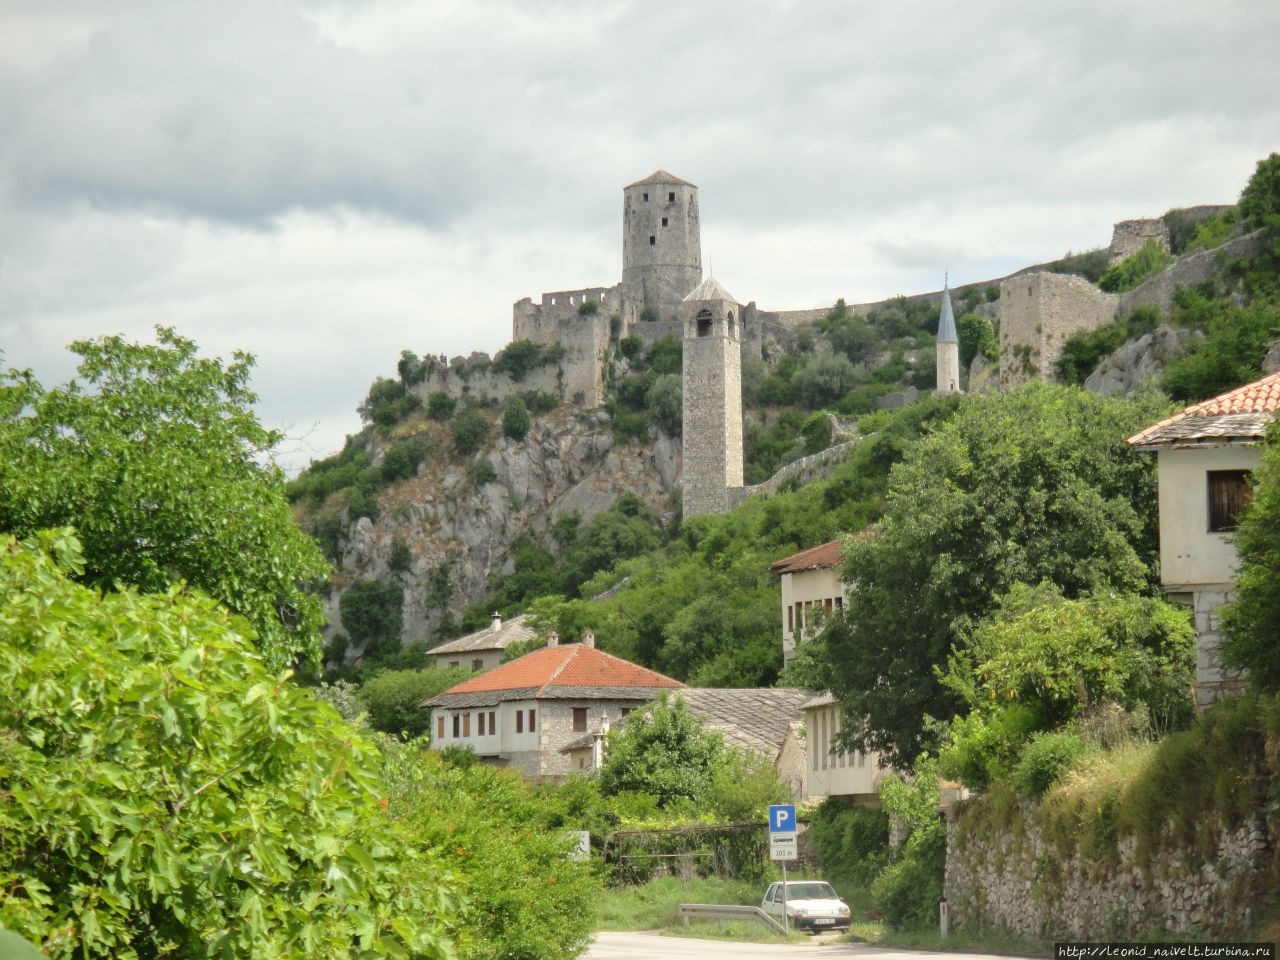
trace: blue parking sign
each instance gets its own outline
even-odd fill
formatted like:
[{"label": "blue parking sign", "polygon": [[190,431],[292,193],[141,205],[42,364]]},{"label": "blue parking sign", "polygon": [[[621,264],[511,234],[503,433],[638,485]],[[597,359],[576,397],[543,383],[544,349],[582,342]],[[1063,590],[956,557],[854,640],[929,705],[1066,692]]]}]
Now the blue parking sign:
[{"label": "blue parking sign", "polygon": [[768,812],[768,824],[770,833],[794,833],[797,828],[795,805],[770,805]]}]

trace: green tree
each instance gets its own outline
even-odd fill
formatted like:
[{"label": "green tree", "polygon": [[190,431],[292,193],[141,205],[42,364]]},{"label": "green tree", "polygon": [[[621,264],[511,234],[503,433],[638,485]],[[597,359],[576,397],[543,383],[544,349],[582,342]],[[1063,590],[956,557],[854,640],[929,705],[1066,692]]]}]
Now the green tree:
[{"label": "green tree", "polygon": [[673,699],[664,693],[657,703],[629,715],[621,726],[608,733],[606,758],[600,772],[601,795],[608,797],[626,791],[652,795],[662,808],[699,803],[704,797],[713,772],[724,762],[726,751],[722,734],[706,728],[705,720],[688,712],[678,693]]},{"label": "green tree", "polygon": [[962,367],[967,369],[975,357],[980,354],[988,360],[995,361],[998,357],[1000,346],[990,319],[974,313],[965,313],[956,320],[957,333],[959,342],[959,356]]},{"label": "green tree", "polygon": [[251,622],[271,666],[282,666],[301,656],[318,659],[323,611],[318,599],[305,593],[301,585],[325,577],[330,569],[319,548],[294,522],[284,491],[284,474],[268,460],[282,435],[262,428],[252,411],[256,396],[247,388],[253,359],[237,351],[231,364],[198,356],[196,345],[167,328],[157,328],[157,345],[134,344],[116,336],[73,343],[81,379],[47,391],[27,371],[0,374],[0,530],[26,537],[43,528],[74,524],[84,548],[83,582],[105,589],[128,583],[147,593],[162,590],[178,579],[199,587]]},{"label": "green tree", "polygon": [[[460,960],[562,960],[579,955],[591,940],[603,885],[592,864],[570,858],[574,842],[561,828],[560,813],[515,773],[476,762],[466,766],[445,762],[440,754],[426,752],[420,742],[385,745],[389,803],[387,813],[408,836],[413,858],[452,874],[465,889],[468,902],[458,943]],[[587,826],[576,821],[562,825],[567,830]]]},{"label": "green tree", "polygon": [[339,601],[339,611],[343,627],[353,643],[363,648],[367,654],[376,654],[399,644],[403,623],[403,588],[397,584],[368,580],[357,580],[342,595]]},{"label": "green tree", "polygon": [[826,352],[812,356],[793,376],[791,382],[801,403],[810,409],[815,409],[832,404],[854,387],[858,381],[858,375],[851,361],[845,355]]},{"label": "green tree", "polygon": [[531,427],[531,423],[527,408],[522,398],[515,394],[507,400],[503,410],[502,427],[503,433],[507,438],[520,441],[526,437]]},{"label": "green tree", "polygon": [[654,420],[663,431],[672,436],[680,436],[682,432],[683,408],[683,383],[682,376],[668,373],[658,376],[648,390],[645,397],[645,406]]},{"label": "green tree", "polygon": [[1266,229],[1272,238],[1280,238],[1280,153],[1273,153],[1258,163],[1250,180],[1242,192],[1239,203],[1240,213],[1252,229]]},{"label": "green tree", "polygon": [[0,849],[0,925],[22,933],[58,958],[193,957],[429,956],[444,959],[459,894],[438,862],[404,854],[406,838],[385,818],[377,749],[326,705],[265,666],[247,623],[198,591],[179,589],[145,595],[127,587],[103,595],[68,579],[84,567],[79,544],[68,530],[0,544],[0,711]]},{"label": "green tree", "polygon": [[1076,389],[1035,384],[1013,393],[967,397],[954,418],[914,445],[890,474],[887,510],[874,534],[846,543],[844,580],[856,584],[845,615],[831,618],[825,637],[833,690],[848,717],[865,718],[865,727],[847,729],[846,747],[880,752],[900,768],[937,742],[926,717],[948,720],[961,707],[957,696],[940,685],[934,669],[942,667],[970,627],[992,610],[996,599],[1015,583],[1049,581],[1071,600],[1095,590],[1133,592],[1154,589],[1156,546],[1154,470],[1151,462],[1128,449],[1124,438],[1164,414],[1163,398],[1101,399]]},{"label": "green tree", "polygon": [[463,666],[449,669],[433,669],[385,670],[377,673],[361,686],[359,696],[368,711],[369,724],[376,730],[392,735],[403,735],[407,740],[429,734],[430,711],[421,707],[422,702],[468,678],[472,672]]},{"label": "green tree", "polygon": [[449,419],[453,415],[457,401],[444,392],[437,391],[429,394],[427,404],[427,416],[432,419],[441,421]]},{"label": "green tree", "polygon": [[1261,464],[1253,477],[1255,489],[1252,501],[1240,521],[1235,537],[1240,564],[1236,588],[1236,602],[1223,609],[1225,638],[1222,648],[1223,658],[1228,664],[1248,670],[1251,683],[1268,692],[1280,691],[1280,531],[1280,418],[1270,424],[1262,449]]},{"label": "green tree", "polygon": [[466,456],[476,453],[488,442],[490,434],[490,424],[482,412],[476,406],[467,406],[454,420],[451,433],[455,451],[460,455]]}]

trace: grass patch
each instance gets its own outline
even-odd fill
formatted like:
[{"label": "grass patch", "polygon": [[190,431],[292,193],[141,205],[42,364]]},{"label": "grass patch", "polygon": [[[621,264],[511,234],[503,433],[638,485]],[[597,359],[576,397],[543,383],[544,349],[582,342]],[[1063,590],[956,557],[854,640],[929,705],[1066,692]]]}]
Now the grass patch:
[{"label": "grass patch", "polygon": [[[1049,941],[1038,941],[990,931],[971,932],[953,932],[944,940],[937,929],[925,930],[886,932],[877,942],[878,946],[918,949],[934,951],[976,953],[1005,954],[1019,956],[1053,956],[1053,943]],[[841,939],[855,942],[853,936]]]},{"label": "grass patch", "polygon": [[693,920],[686,926],[679,920],[662,930],[663,935],[683,938],[777,944],[804,942],[811,938],[805,933],[793,932],[786,937],[774,933],[758,922],[717,921]]},{"label": "grass patch", "polygon": [[[679,903],[738,904],[758,904],[764,892],[763,885],[712,878],[697,878],[685,883],[674,877],[664,877],[637,887],[617,887],[606,890],[600,913],[600,928],[606,930],[629,931],[674,928],[682,924],[677,912]],[[762,935],[766,928],[758,925]]]}]

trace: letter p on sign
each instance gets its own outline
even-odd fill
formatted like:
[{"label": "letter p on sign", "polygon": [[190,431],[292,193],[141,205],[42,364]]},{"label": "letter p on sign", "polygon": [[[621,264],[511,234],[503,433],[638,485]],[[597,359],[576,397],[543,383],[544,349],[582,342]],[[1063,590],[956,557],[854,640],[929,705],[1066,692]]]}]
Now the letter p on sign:
[{"label": "letter p on sign", "polygon": [[771,805],[769,809],[769,833],[790,833],[796,831],[797,827],[795,805]]}]

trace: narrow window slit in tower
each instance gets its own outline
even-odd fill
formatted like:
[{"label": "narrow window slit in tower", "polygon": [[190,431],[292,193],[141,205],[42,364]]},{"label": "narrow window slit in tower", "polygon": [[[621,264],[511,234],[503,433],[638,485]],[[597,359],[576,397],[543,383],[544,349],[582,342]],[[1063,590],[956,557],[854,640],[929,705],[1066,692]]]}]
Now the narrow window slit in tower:
[{"label": "narrow window slit in tower", "polygon": [[668,197],[668,202],[675,202],[675,192],[669,192]]},{"label": "narrow window slit in tower", "polygon": [[656,244],[656,237],[652,234],[649,239],[649,242],[651,246],[657,245]]},{"label": "narrow window slit in tower", "polygon": [[668,226],[668,219],[667,217],[663,217],[661,221],[661,224],[664,228]]}]

